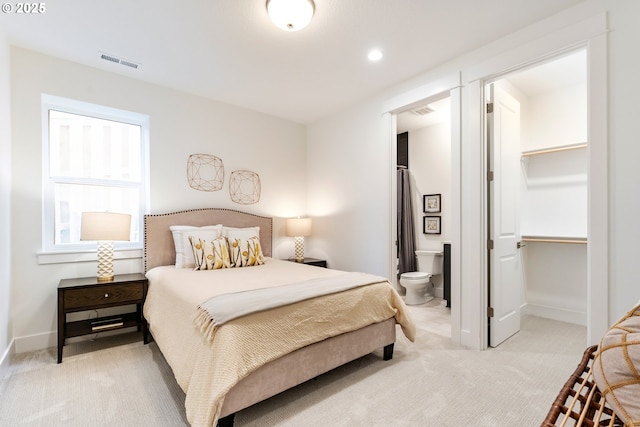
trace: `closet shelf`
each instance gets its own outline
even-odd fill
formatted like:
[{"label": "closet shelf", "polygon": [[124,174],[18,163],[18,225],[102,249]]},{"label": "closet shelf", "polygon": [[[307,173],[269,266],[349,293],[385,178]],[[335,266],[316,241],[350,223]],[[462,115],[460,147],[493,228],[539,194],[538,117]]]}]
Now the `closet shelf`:
[{"label": "closet shelf", "polygon": [[587,244],[587,237],[573,237],[551,236],[521,236],[521,240],[524,242],[530,242],[553,243],[576,244]]},{"label": "closet shelf", "polygon": [[521,153],[522,157],[532,156],[537,155],[558,152],[579,149],[587,148],[587,143],[579,143],[577,144],[573,144],[561,146],[552,147],[548,148],[533,150],[525,151]]}]

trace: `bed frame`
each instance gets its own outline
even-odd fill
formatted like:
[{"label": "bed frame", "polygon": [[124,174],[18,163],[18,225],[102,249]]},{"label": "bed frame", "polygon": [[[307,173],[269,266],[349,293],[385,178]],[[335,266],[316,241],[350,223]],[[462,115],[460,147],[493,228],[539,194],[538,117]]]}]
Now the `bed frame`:
[{"label": "bed frame", "polygon": [[[351,361],[366,355],[380,348],[384,348],[383,359],[388,361],[392,358],[396,332],[395,319],[391,319],[309,345],[286,355],[261,367],[246,377],[233,387],[225,397],[218,427],[233,427],[235,413],[252,405]],[[175,264],[175,252],[172,234],[168,228],[172,225],[186,225],[199,226],[221,224],[231,227],[244,227],[259,226],[262,249],[265,256],[272,257],[272,218],[252,214],[230,209],[204,208],[160,214],[149,214],[144,216],[144,269],[145,273],[152,267]]]}]

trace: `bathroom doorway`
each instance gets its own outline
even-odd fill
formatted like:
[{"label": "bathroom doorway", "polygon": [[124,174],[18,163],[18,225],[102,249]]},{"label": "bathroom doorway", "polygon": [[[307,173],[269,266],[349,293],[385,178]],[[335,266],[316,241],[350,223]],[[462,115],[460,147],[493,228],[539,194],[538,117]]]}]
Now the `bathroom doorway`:
[{"label": "bathroom doorway", "polygon": [[488,291],[489,317],[488,342],[491,347],[496,347],[520,330],[520,323],[525,315],[584,326],[586,338],[587,314],[588,168],[587,53],[584,47],[526,69],[514,72],[487,83],[485,90],[487,127],[488,207],[489,264]]},{"label": "bathroom doorway", "polygon": [[[445,252],[445,245],[451,245],[451,231],[455,224],[452,208],[452,195],[451,191],[452,179],[451,97],[447,93],[424,101],[396,115],[396,132],[398,136],[396,147],[397,169],[405,169],[409,170],[414,227],[414,241],[416,250]],[[426,291],[428,297],[426,303],[410,307],[417,322],[433,332],[451,338],[450,285],[445,286],[445,274],[439,274],[432,277]],[[396,289],[404,293],[396,274],[395,281]],[[398,252],[398,240],[394,252]],[[395,221],[402,221],[399,215]]]}]

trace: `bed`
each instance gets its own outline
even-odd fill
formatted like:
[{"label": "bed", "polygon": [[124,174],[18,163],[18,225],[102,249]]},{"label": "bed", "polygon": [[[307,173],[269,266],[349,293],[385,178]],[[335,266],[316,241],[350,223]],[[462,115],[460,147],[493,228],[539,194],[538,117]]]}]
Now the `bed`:
[{"label": "bed", "polygon": [[[392,359],[397,323],[412,342],[415,336],[415,328],[401,299],[387,280],[358,273],[346,273],[272,258],[272,218],[229,209],[206,208],[159,214],[144,215],[144,269],[149,281],[149,289],[143,312],[150,332],[186,395],[185,408],[191,426],[232,426],[236,412],[383,347],[384,360]],[[196,271],[190,268],[176,268],[176,248],[170,226],[204,227],[222,223],[226,227],[258,230],[264,264],[249,267]],[[310,297],[305,294],[297,300],[287,300],[284,290],[301,287],[322,294]],[[220,304],[230,312],[222,323],[218,314],[213,315],[202,307],[222,299]],[[245,313],[239,303],[252,298],[255,303],[268,305]],[[354,279],[360,283],[340,288]],[[282,297],[285,302],[279,305],[274,302]]]}]

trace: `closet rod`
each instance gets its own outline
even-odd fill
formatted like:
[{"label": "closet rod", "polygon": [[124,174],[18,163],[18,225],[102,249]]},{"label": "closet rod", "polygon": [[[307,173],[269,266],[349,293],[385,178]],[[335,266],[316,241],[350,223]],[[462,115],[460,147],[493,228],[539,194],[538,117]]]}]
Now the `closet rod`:
[{"label": "closet rod", "polygon": [[544,237],[526,236],[522,236],[522,241],[527,242],[555,243],[576,244],[587,244],[587,238],[563,237]]},{"label": "closet rod", "polygon": [[582,143],[580,144],[576,144],[556,147],[552,148],[536,150],[526,151],[522,153],[523,157],[542,154],[571,150],[584,148],[588,147],[586,143]]}]

